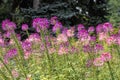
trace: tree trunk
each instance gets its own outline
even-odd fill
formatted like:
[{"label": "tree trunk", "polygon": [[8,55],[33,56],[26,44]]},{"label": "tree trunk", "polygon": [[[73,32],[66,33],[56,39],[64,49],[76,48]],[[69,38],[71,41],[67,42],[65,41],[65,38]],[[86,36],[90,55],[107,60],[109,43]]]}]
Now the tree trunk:
[{"label": "tree trunk", "polygon": [[40,0],[33,0],[33,8],[36,10],[39,8]]}]

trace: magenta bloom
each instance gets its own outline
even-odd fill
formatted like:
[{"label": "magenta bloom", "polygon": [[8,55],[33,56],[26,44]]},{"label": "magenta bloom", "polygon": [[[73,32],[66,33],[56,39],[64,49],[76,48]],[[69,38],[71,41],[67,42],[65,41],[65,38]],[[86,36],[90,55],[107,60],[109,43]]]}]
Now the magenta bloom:
[{"label": "magenta bloom", "polygon": [[114,44],[117,42],[117,37],[113,36],[111,36],[106,39],[106,43],[109,45]]},{"label": "magenta bloom", "polygon": [[4,45],[4,41],[1,37],[0,40],[0,45],[2,48],[5,44]]},{"label": "magenta bloom", "polygon": [[18,49],[14,48],[10,50],[4,55],[5,60],[6,59],[9,59],[15,57],[18,53],[17,54],[17,50]]},{"label": "magenta bloom", "polygon": [[64,34],[59,34],[57,38],[57,40],[59,43],[63,42],[67,42],[68,41],[68,37]]},{"label": "magenta bloom", "polygon": [[102,53],[101,56],[102,60],[106,61],[110,61],[112,57],[110,53],[106,52],[107,53]]},{"label": "magenta bloom", "polygon": [[93,47],[92,47],[89,45],[84,45],[83,47],[83,51],[86,53],[92,53],[93,51]]},{"label": "magenta bloom", "polygon": [[89,35],[87,31],[88,30],[82,29],[84,30],[79,30],[78,34],[77,35],[79,39],[86,37]]},{"label": "magenta bloom", "polygon": [[117,37],[116,41],[118,42],[116,42],[119,46],[120,44],[120,37]]},{"label": "magenta bloom", "polygon": [[88,30],[83,30],[85,29],[81,30],[80,30],[77,35],[77,36],[81,42],[86,43],[84,44],[88,44],[90,40],[90,36],[87,31]]},{"label": "magenta bloom", "polygon": [[48,28],[49,28],[49,22],[47,18],[37,18],[33,19],[33,24],[32,22],[33,28],[35,28],[37,32],[40,32],[40,30],[44,30]]},{"label": "magenta bloom", "polygon": [[79,24],[77,30],[78,28],[78,32],[79,31],[83,29],[85,29],[85,28],[83,24]]},{"label": "magenta bloom", "polygon": [[97,35],[99,35],[98,39],[101,41],[103,41],[107,39],[108,35],[106,33],[102,32]]},{"label": "magenta bloom", "polygon": [[40,41],[40,37],[39,34],[35,33],[33,34],[31,34],[27,40],[29,42],[39,42]]},{"label": "magenta bloom", "polygon": [[67,29],[67,33],[66,33],[68,37],[73,37],[74,35],[74,27],[71,27],[68,31]]},{"label": "magenta bloom", "polygon": [[111,23],[107,22],[103,24],[103,29],[105,32],[112,31],[113,27]]},{"label": "magenta bloom", "polygon": [[19,76],[18,70],[17,72],[14,68],[11,72],[14,78],[18,78]]},{"label": "magenta bloom", "polygon": [[54,25],[58,22],[58,17],[54,16],[55,17],[51,17],[50,22],[53,26]]},{"label": "magenta bloom", "polygon": [[90,61],[90,59],[86,61],[86,67],[91,67],[93,63],[93,62],[92,58]]},{"label": "magenta bloom", "polygon": [[91,36],[90,39],[91,42],[96,42],[96,37],[95,36]]},{"label": "magenta bloom", "polygon": [[94,52],[96,52],[96,53],[103,50],[104,49],[102,45],[100,44],[96,44],[94,47]]},{"label": "magenta bloom", "polygon": [[26,24],[22,24],[22,30],[24,31],[28,30],[28,25]]},{"label": "magenta bloom", "polygon": [[2,21],[2,28],[3,30],[11,32],[12,31],[15,29],[16,29],[16,24],[15,23],[10,21],[11,20],[5,19],[7,20]]},{"label": "magenta bloom", "polygon": [[60,31],[63,27],[61,22],[58,22],[53,26],[52,31],[55,32]]},{"label": "magenta bloom", "polygon": [[99,33],[103,32],[103,25],[102,24],[98,24],[96,28],[96,32]]},{"label": "magenta bloom", "polygon": [[95,31],[95,30],[94,26],[90,26],[88,29],[89,34],[90,33]]},{"label": "magenta bloom", "polygon": [[7,31],[2,35],[6,38],[10,38],[11,34],[9,31]]},{"label": "magenta bloom", "polygon": [[94,66],[98,66],[98,67],[103,65],[104,64],[104,60],[101,58],[95,58],[93,62]]},{"label": "magenta bloom", "polygon": [[11,21],[8,19],[4,20],[2,22],[2,29],[5,30],[6,30],[6,28],[7,24]]},{"label": "magenta bloom", "polygon": [[31,52],[32,48],[32,44],[29,42],[28,41],[24,41],[23,43],[22,41],[22,47],[25,53],[26,52]]},{"label": "magenta bloom", "polygon": [[69,53],[68,52],[68,48],[61,46],[60,47],[58,51],[58,55],[61,55]]}]

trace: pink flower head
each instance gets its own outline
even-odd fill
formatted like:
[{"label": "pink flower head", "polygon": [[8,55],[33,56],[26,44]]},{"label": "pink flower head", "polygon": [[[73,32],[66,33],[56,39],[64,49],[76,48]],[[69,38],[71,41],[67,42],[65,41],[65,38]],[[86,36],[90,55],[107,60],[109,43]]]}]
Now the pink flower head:
[{"label": "pink flower head", "polygon": [[93,47],[89,45],[84,45],[83,47],[83,51],[86,53],[92,53],[93,51]]},{"label": "pink flower head", "polygon": [[116,43],[117,39],[113,36],[110,36],[110,37],[106,39],[106,43],[109,45]]},{"label": "pink flower head", "polygon": [[96,27],[96,32],[99,33],[104,32],[103,28],[103,24],[98,24]]},{"label": "pink flower head", "polygon": [[71,29],[67,30],[67,36],[69,37],[73,37],[74,35],[74,28],[69,28]]},{"label": "pink flower head", "polygon": [[83,29],[85,29],[85,28],[83,24],[79,24],[77,30],[78,28],[78,32],[79,31]]},{"label": "pink flower head", "polygon": [[11,21],[8,19],[4,20],[2,22],[2,29],[5,30],[6,30],[6,28],[7,24]]},{"label": "pink flower head", "polygon": [[99,34],[99,40],[102,41],[106,40],[106,39],[108,36],[106,33],[102,32],[100,33]]},{"label": "pink flower head", "polygon": [[105,61],[110,61],[112,57],[110,53],[106,52],[107,53],[102,53],[101,56],[102,60]]},{"label": "pink flower head", "polygon": [[104,64],[104,60],[101,58],[95,58],[93,62],[94,65],[97,66],[102,66]]},{"label": "pink flower head", "polygon": [[96,44],[94,47],[94,52],[97,53],[100,51],[102,51],[104,49],[102,45],[100,44]]},{"label": "pink flower head", "polygon": [[18,78],[19,77],[19,73],[14,69],[12,70],[12,74],[14,78]]},{"label": "pink flower head", "polygon": [[68,37],[64,34],[59,34],[57,37],[57,41],[61,43],[62,42],[67,42],[68,41]]},{"label": "pink flower head", "polygon": [[112,31],[113,29],[113,27],[111,23],[109,22],[107,22],[103,24],[103,28],[105,32]]},{"label": "pink flower head", "polygon": [[16,34],[17,39],[20,41],[21,39],[21,35],[20,34]]},{"label": "pink flower head", "polygon": [[22,24],[22,30],[24,31],[28,30],[28,25],[26,24]]},{"label": "pink flower head", "polygon": [[47,18],[37,18],[33,19],[33,24],[32,22],[33,28],[35,28],[37,32],[40,32],[40,30],[44,30],[48,28],[49,28],[49,22]]},{"label": "pink flower head", "polygon": [[17,49],[15,48],[11,49],[4,55],[5,60],[6,59],[9,59],[15,57],[18,53],[17,54]]},{"label": "pink flower head", "polygon": [[90,41],[92,42],[96,42],[96,37],[94,36],[90,36]]},{"label": "pink flower head", "polygon": [[87,60],[86,65],[86,67],[91,67],[93,63],[93,60]]},{"label": "pink flower head", "polygon": [[58,53],[60,55],[67,54],[68,53],[68,49],[66,47],[60,46]]},{"label": "pink flower head", "polygon": [[3,66],[4,68],[4,65],[1,61],[0,63],[0,70]]},{"label": "pink flower head", "polygon": [[52,31],[55,32],[60,31],[63,27],[61,22],[58,22],[53,26]]},{"label": "pink flower head", "polygon": [[27,41],[32,42],[39,42],[40,41],[40,37],[39,34],[35,33],[33,34],[31,34],[27,40]]},{"label": "pink flower head", "polygon": [[4,41],[1,37],[0,40],[0,45],[2,48],[5,44],[4,45]]},{"label": "pink flower head", "polygon": [[58,21],[58,17],[54,16],[52,17],[51,17],[50,21],[52,25],[55,25]]},{"label": "pink flower head", "polygon": [[77,35],[77,36],[82,43],[87,44],[88,44],[90,40],[90,36],[87,31],[88,30],[83,29],[79,31]]},{"label": "pink flower head", "polygon": [[117,39],[117,44],[120,45],[120,37],[117,37],[116,41]]},{"label": "pink flower head", "polygon": [[29,42],[28,41],[24,41],[23,43],[22,41],[22,47],[25,53],[26,52],[31,52],[32,48],[32,44]]},{"label": "pink flower head", "polygon": [[15,23],[10,21],[11,20],[5,19],[7,20],[2,21],[2,28],[3,30],[11,32],[12,31],[15,29],[16,29],[16,24]]},{"label": "pink flower head", "polygon": [[27,59],[30,57],[31,53],[32,52],[24,52],[24,58]]},{"label": "pink flower head", "polygon": [[95,31],[95,30],[94,26],[90,26],[88,29],[89,34],[90,33]]}]

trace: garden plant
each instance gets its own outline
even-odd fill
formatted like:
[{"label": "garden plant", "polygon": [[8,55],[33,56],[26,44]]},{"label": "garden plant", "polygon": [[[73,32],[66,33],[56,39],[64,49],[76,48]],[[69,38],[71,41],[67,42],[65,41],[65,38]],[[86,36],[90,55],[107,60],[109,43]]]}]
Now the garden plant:
[{"label": "garden plant", "polygon": [[21,26],[21,30],[25,32],[26,33],[28,37],[26,39],[22,40],[21,38],[21,34],[16,33],[17,24],[16,24],[8,19],[2,21],[1,26],[1,27],[4,32],[1,32],[0,37],[0,80],[120,80],[120,68],[119,70],[120,64],[120,30],[118,26],[118,28],[114,28],[110,22],[101,23],[96,26],[90,26],[87,30],[83,24],[79,24],[75,26],[70,27],[66,27],[60,22],[56,16],[54,16],[50,18],[52,19],[42,18],[34,18],[32,22],[32,27],[35,31],[35,33],[29,33],[28,28],[29,30],[29,28],[28,24],[23,23]]}]

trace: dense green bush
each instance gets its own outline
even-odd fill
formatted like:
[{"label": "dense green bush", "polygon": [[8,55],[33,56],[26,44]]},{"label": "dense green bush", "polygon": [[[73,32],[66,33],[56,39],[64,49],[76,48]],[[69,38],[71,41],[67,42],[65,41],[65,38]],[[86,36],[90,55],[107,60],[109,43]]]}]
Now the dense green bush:
[{"label": "dense green bush", "polygon": [[120,24],[117,23],[120,23],[120,3],[119,5],[120,0],[109,0],[108,8],[109,10],[110,16],[109,14],[108,18],[110,21],[110,22],[114,23],[114,26],[116,26],[120,25]]},{"label": "dense green bush", "polygon": [[0,0],[1,4],[0,2],[0,22],[4,19],[9,17],[10,19],[10,15],[9,12],[10,14],[12,7],[11,9],[12,5],[12,0],[11,1],[9,0]]},{"label": "dense green bush", "polygon": [[[40,3],[38,10],[33,9],[33,0],[10,0],[12,1],[6,0],[1,0],[2,2],[1,7],[2,8],[2,6],[6,6],[1,10],[3,10],[4,14],[4,17],[1,11],[0,14],[0,19],[9,18],[12,16],[13,21],[15,21],[20,24],[24,22],[24,23],[28,22],[27,23],[31,22],[31,19],[37,17],[45,17],[50,18],[52,16],[58,16],[59,18],[64,24],[65,25],[69,26],[70,25],[75,25],[81,23],[82,23],[86,26],[95,25],[99,23],[106,22],[108,18],[104,17],[108,14],[106,5],[108,1],[109,0],[41,0]],[[6,15],[10,15],[10,16],[6,16]],[[11,8],[11,9],[8,8],[12,7]],[[4,18],[1,18],[2,17]]]},{"label": "dense green bush", "polygon": [[107,18],[104,17],[109,13],[107,13],[107,9],[106,7],[107,1],[105,0],[98,1],[92,0],[79,0],[81,1],[77,0],[53,0],[51,1],[45,0],[40,3],[42,3],[37,11],[31,8],[27,9],[26,8],[22,8],[21,11],[22,17],[23,15],[25,19],[38,17],[46,17],[50,18],[52,16],[58,16],[60,20],[65,24],[63,25],[75,25],[81,23],[82,23],[87,26],[94,25],[107,21]]}]

